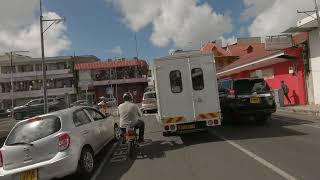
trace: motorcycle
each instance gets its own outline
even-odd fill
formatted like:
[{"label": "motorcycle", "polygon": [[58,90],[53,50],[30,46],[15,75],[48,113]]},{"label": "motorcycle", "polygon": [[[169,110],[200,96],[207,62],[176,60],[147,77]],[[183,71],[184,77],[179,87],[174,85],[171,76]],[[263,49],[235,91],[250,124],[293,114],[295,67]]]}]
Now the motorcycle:
[{"label": "motorcycle", "polygon": [[137,148],[139,147],[138,142],[138,135],[135,128],[128,127],[128,129],[127,127],[124,133],[123,131],[121,138],[122,136],[120,143],[125,144],[126,144],[127,148],[127,153],[130,158],[134,158],[137,152]]}]

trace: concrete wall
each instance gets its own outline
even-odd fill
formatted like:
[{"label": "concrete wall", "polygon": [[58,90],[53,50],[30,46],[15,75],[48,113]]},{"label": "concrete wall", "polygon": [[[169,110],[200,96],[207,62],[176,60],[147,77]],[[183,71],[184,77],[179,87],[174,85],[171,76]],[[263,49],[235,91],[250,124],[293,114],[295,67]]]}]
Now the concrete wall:
[{"label": "concrete wall", "polygon": [[313,31],[311,31],[309,35],[310,51],[310,72],[312,77],[313,89],[314,104],[320,104],[320,38],[318,29]]}]

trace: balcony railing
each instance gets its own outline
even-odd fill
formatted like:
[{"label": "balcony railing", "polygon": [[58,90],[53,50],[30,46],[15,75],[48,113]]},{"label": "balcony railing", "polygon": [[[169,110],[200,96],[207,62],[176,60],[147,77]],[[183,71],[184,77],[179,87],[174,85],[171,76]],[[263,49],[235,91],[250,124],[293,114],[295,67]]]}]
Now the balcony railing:
[{"label": "balcony railing", "polygon": [[[36,79],[33,77],[42,77],[42,71],[31,71],[33,72],[13,73],[13,77],[14,81],[18,81],[31,80]],[[71,69],[62,69],[58,70],[48,70],[46,74],[48,75],[46,76],[55,76],[68,77],[72,77],[73,75]],[[10,72],[9,74],[0,74],[0,82],[6,82],[10,81],[11,77],[11,76]]]},{"label": "balcony railing", "polygon": [[[14,99],[27,98],[38,97],[43,95],[43,90],[32,90],[28,91],[24,91],[14,92]],[[60,88],[52,89],[48,89],[48,96],[55,96],[67,94],[72,94],[76,93],[76,91],[74,87],[67,87],[65,88]],[[7,92],[9,93],[0,93],[0,100],[7,99],[11,99],[11,92]]]},{"label": "balcony railing", "polygon": [[124,79],[113,80],[109,80],[95,81],[87,82],[89,81],[80,81],[79,84],[80,87],[95,86],[100,86],[114,84],[128,84],[133,83],[148,82],[148,79],[144,77],[140,78]]}]

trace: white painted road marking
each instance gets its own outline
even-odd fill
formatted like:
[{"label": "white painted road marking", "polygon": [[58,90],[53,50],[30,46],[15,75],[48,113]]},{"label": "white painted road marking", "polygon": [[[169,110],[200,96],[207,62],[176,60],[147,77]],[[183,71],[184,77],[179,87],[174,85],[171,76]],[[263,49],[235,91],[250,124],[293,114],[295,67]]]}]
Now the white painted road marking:
[{"label": "white painted road marking", "polygon": [[112,147],[110,149],[107,155],[105,156],[98,169],[95,171],[90,180],[96,180],[97,178],[100,174],[103,168],[108,162],[108,161],[113,153],[114,149],[117,147],[118,143],[114,143]]},{"label": "white painted road marking", "polygon": [[296,178],[291,175],[287,173],[283,170],[276,166],[272,164],[266,160],[258,156],[252,152],[244,148],[238,144],[232,141],[227,139],[224,137],[220,135],[215,132],[212,133],[225,141],[231,145],[244,153],[257,161],[268,168],[275,172],[279,175],[286,179],[287,180],[297,180]]}]

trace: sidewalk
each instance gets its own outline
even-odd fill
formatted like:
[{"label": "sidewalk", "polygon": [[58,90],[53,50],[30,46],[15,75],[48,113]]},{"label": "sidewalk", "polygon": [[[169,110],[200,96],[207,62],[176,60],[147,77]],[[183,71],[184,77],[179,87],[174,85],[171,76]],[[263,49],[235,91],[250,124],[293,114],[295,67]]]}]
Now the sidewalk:
[{"label": "sidewalk", "polygon": [[320,116],[320,105],[305,105],[301,106],[295,106],[279,107],[278,106],[277,111],[282,112],[294,112],[304,114],[312,115],[316,116]]}]

